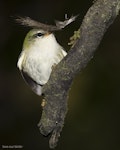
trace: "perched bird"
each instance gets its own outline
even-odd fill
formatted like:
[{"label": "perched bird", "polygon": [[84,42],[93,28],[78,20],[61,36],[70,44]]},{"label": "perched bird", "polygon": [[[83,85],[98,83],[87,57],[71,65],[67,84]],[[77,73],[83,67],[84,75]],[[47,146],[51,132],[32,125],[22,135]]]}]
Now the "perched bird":
[{"label": "perched bird", "polygon": [[23,77],[37,95],[41,95],[42,93],[42,87],[48,80],[52,70],[52,67],[60,62],[63,58],[67,54],[63,49],[57,42],[53,33],[49,33],[49,32],[38,29],[32,29],[26,36],[23,45],[23,49],[20,55],[17,65],[21,72]]},{"label": "perched bird", "polygon": [[63,21],[57,21],[55,26],[43,24],[33,20],[30,18],[29,17],[25,18],[19,18],[16,20],[22,24],[22,25],[26,25],[32,27],[33,29],[28,32],[26,36],[23,44],[23,48],[21,53],[19,57],[17,65],[23,77],[27,83],[31,88],[37,95],[41,95],[42,93],[42,86],[47,83],[47,82],[49,78],[53,67],[59,63],[67,54],[65,50],[62,47],[56,40],[55,35],[54,37],[53,31],[58,30],[60,30],[75,20],[76,16],[75,16],[62,22]]}]

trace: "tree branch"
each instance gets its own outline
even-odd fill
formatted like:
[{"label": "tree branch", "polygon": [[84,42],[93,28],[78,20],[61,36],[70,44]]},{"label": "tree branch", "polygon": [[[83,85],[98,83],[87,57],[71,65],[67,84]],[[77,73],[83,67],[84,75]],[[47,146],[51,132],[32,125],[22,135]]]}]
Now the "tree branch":
[{"label": "tree branch", "polygon": [[67,111],[67,105],[68,93],[71,86],[71,84],[76,74],[80,72],[86,66],[93,56],[95,51],[99,45],[101,40],[102,40],[103,36],[108,28],[113,22],[118,14],[118,13],[120,9],[120,0],[97,0],[88,11],[86,15],[83,20],[82,24],[80,28],[80,37],[77,41],[73,48],[69,51],[68,55],[57,65],[53,71],[47,84],[43,87],[43,91],[45,95],[46,104],[43,108],[43,110],[40,122],[38,125],[42,134],[46,136],[47,135],[51,133],[52,133],[51,137],[49,142],[50,148],[54,148],[57,144],[58,138],[62,129]]}]

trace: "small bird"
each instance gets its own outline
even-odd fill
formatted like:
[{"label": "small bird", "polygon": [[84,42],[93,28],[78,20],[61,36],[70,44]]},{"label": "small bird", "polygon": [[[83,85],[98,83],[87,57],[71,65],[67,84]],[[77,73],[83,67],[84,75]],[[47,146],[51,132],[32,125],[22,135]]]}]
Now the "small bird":
[{"label": "small bird", "polygon": [[54,34],[49,32],[38,29],[33,29],[29,31],[25,38],[23,45],[23,49],[20,55],[17,65],[21,72],[23,77],[28,84],[37,95],[41,95],[42,93],[42,86],[47,83],[48,80],[50,76],[52,69],[53,66],[58,64],[67,54],[64,50],[58,43],[55,38]]},{"label": "small bird", "polygon": [[37,95],[42,95],[42,88],[44,84],[46,84],[49,79],[53,67],[59,63],[67,54],[67,53],[63,48],[57,41],[53,33],[53,31],[58,30],[60,30],[75,20],[76,16],[75,16],[62,22],[63,21],[56,21],[56,26],[48,25],[37,22],[28,17],[26,18],[20,18],[16,20],[22,24],[22,25],[26,25],[32,27],[33,29],[28,32],[26,36],[23,44],[23,48],[18,60],[17,65],[23,77],[26,82]]}]

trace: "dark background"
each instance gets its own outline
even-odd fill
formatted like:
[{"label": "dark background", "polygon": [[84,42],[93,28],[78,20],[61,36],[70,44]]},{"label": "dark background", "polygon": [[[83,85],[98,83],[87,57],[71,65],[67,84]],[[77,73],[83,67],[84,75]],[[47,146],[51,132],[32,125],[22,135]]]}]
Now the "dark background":
[{"label": "dark background", "polygon": [[[37,125],[40,119],[42,110],[40,105],[41,103],[41,98],[37,96],[26,86],[16,66],[17,60],[22,48],[23,39],[30,28],[23,27],[15,23],[14,19],[16,15],[24,16],[28,16],[39,21],[50,24],[53,24],[55,19],[62,20],[64,19],[64,14],[68,13],[68,16],[79,14],[78,19],[63,31],[56,33],[57,39],[65,49],[70,49],[67,45],[69,38],[80,25],[85,14],[88,9],[92,4],[92,0],[59,0],[61,1],[53,0],[11,0],[1,0],[0,3],[0,149],[2,149],[2,145],[22,145],[24,150],[49,150],[48,143],[49,138],[43,137],[39,132]],[[120,132],[119,128],[120,126],[119,120],[120,112],[120,43],[120,16],[118,16],[113,25],[109,28],[96,52],[94,57],[81,74],[78,74],[74,81],[70,92],[69,101],[69,110],[66,118],[64,127],[56,150],[67,150],[65,149],[74,150],[120,150],[120,140],[119,136]]]}]

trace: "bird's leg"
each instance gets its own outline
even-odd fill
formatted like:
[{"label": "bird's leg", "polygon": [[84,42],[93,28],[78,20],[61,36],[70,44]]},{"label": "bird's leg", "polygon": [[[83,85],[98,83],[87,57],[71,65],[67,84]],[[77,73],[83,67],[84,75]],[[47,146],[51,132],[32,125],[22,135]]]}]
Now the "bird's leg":
[{"label": "bird's leg", "polygon": [[[47,103],[44,97],[44,93],[42,96],[43,96],[41,104],[42,108],[47,104]],[[54,63],[51,68],[53,70],[56,66],[58,64]]]}]

